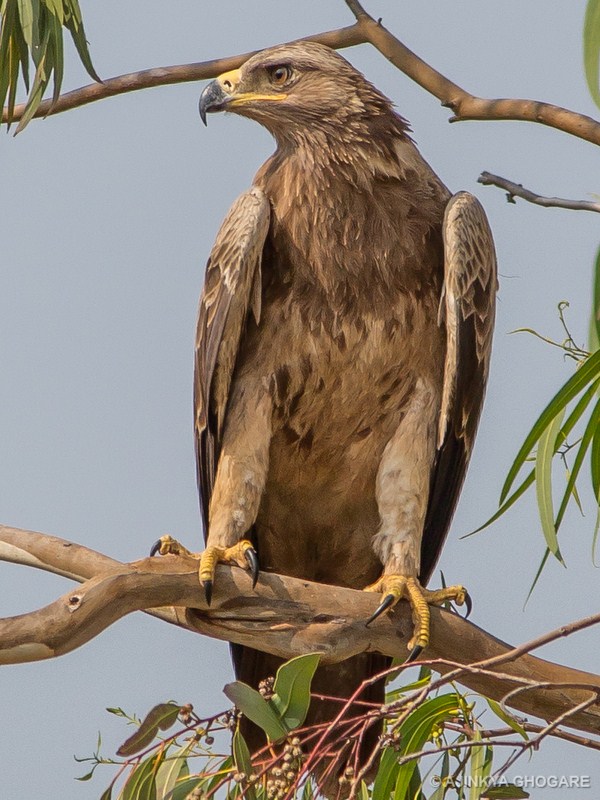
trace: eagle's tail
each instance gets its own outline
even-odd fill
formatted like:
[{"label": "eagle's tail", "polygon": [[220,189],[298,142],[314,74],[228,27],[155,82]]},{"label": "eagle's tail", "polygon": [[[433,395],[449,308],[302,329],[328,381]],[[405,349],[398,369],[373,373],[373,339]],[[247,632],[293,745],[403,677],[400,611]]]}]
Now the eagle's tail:
[{"label": "eagle's tail", "polygon": [[[385,698],[385,680],[379,680],[366,687],[354,703],[349,706],[340,722],[319,748],[319,754],[323,756],[318,763],[313,774],[320,787],[321,793],[330,798],[346,794],[340,787],[339,779],[349,767],[354,768],[356,761],[359,771],[369,758],[382,732],[382,723],[377,721],[363,731],[357,759],[353,747],[357,739],[351,735],[361,729],[357,718],[362,717],[370,710],[382,705]],[[324,699],[313,697],[308,716],[302,728],[330,723],[341,713],[345,700],[351,696],[363,681],[389,668],[392,659],[375,653],[362,653],[337,664],[318,667],[312,682],[312,694],[334,699]],[[283,660],[269,654],[246,647],[232,645],[232,653],[236,675],[238,679],[256,688],[265,680],[273,676]],[[241,731],[251,752],[255,753],[266,744],[264,732],[244,717],[241,723]],[[320,740],[325,728],[321,728],[319,734],[314,734],[302,749],[305,759]],[[373,776],[378,764],[375,759],[371,773],[367,780]],[[358,724],[351,724],[356,717]],[[334,756],[336,764],[330,763]]]}]

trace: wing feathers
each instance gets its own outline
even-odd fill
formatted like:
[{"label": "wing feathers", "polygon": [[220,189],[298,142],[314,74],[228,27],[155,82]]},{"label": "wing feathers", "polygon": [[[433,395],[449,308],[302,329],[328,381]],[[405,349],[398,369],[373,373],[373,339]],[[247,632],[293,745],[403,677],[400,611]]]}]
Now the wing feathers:
[{"label": "wing feathers", "polygon": [[444,286],[440,303],[440,319],[446,327],[446,348],[443,389],[438,431],[438,451],[431,479],[429,500],[423,538],[421,569],[421,578],[426,581],[431,574],[449,527],[468,465],[483,401],[489,366],[495,310],[495,298],[497,287],[496,259],[492,235],[483,209],[476,197],[462,191],[451,198],[446,208],[443,227],[445,266]]},{"label": "wing feathers", "polygon": [[204,289],[200,300],[197,329],[194,385],[195,433],[197,456],[198,481],[205,531],[208,523],[208,507],[213,488],[215,472],[232,375],[246,318],[250,308],[258,324],[260,318],[261,296],[261,260],[270,220],[270,208],[268,200],[260,189],[254,187],[238,198],[229,211],[219,231],[207,264]]}]

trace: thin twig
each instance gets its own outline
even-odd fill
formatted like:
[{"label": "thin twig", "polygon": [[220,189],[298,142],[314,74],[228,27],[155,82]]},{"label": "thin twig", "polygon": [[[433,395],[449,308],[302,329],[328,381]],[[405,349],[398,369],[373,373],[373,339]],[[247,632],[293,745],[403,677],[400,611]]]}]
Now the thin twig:
[{"label": "thin twig", "polygon": [[600,213],[600,202],[596,202],[583,200],[579,201],[560,198],[543,196],[525,188],[521,185],[499,176],[494,175],[484,170],[478,178],[478,182],[483,185],[492,185],[505,190],[507,193],[507,202],[515,203],[514,197],[519,197],[533,204],[545,207],[555,207],[572,210],[585,210]]},{"label": "thin twig", "polygon": [[497,782],[515,762],[519,758],[526,752],[537,748],[542,740],[549,735],[562,724],[571,725],[570,721],[571,717],[578,713],[586,710],[598,700],[598,695],[594,696],[566,711],[544,728],[540,732],[536,737],[525,744],[521,751],[512,755],[499,770],[494,773],[492,780],[493,783]]}]

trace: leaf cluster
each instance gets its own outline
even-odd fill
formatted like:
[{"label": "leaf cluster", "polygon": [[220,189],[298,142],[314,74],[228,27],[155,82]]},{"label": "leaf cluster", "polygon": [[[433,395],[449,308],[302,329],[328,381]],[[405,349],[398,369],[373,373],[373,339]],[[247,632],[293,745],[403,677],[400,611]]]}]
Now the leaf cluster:
[{"label": "leaf cluster", "polygon": [[[99,764],[117,765],[120,769],[99,800],[184,800],[227,796],[227,800],[289,800],[311,800],[319,796],[323,771],[315,773],[315,766],[330,764],[340,775],[340,796],[369,800],[444,800],[447,796],[468,800],[526,798],[527,794],[492,772],[494,741],[482,730],[472,702],[453,685],[451,691],[438,691],[429,670],[423,667],[417,681],[390,690],[382,709],[369,709],[361,716],[337,722],[334,731],[327,730],[327,745],[324,734],[327,724],[303,727],[311,703],[310,684],[320,657],[312,654],[295,658],[280,667],[269,692],[263,694],[238,681],[225,687],[225,694],[237,704],[234,710],[209,719],[199,719],[192,707],[163,702],[152,709],[142,721],[126,715],[121,709],[109,709],[138,727],[116,752],[123,760],[106,759],[94,753],[92,770],[80,780],[89,780]],[[383,719],[386,726],[373,758],[380,761],[374,781],[369,785],[357,756],[362,734],[367,726]],[[259,753],[251,754],[238,726],[242,713],[264,730],[268,743]],[[519,721],[491,700],[488,707],[526,744],[527,735]],[[218,754],[213,750],[215,732],[228,729],[233,732],[231,754]]]},{"label": "leaf cluster", "polygon": [[[595,262],[594,300],[591,318],[588,350],[577,345],[567,326],[564,315],[569,303],[561,302],[558,308],[560,321],[566,336],[560,343],[529,329],[521,329],[560,349],[575,365],[575,372],[556,393],[540,414],[522,443],[506,477],[501,491],[498,510],[473,533],[479,532],[497,520],[531,487],[535,485],[538,512],[545,543],[545,551],[530,589],[531,594],[550,555],[554,556],[561,564],[565,564],[558,541],[558,533],[571,502],[583,511],[576,484],[587,457],[589,464],[589,476],[596,503],[595,522],[592,539],[592,558],[595,550],[600,522],[600,281],[600,249]],[[564,468],[565,482],[558,506],[555,511],[553,469],[557,460]]]},{"label": "leaf cluster", "polygon": [[[28,93],[26,108],[17,128],[17,133],[24,129],[35,113],[51,80],[53,79],[53,103],[59,98],[63,78],[64,64],[64,49],[63,36],[64,30],[69,31],[82,63],[93,80],[100,81],[91,61],[78,0],[0,0],[0,106],[7,106],[9,127],[12,121],[19,81],[23,81]],[[34,78],[30,79],[30,62],[34,67]]]}]

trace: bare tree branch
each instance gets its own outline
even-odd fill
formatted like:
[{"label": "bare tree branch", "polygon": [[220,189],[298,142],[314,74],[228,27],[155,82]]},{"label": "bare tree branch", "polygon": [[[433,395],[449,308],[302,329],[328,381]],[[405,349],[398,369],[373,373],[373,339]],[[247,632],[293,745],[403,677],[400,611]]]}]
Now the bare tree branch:
[{"label": "bare tree branch", "polygon": [[[323,585],[264,572],[253,592],[249,575],[239,568],[218,567],[217,591],[211,607],[207,608],[197,577],[197,563],[194,559],[169,556],[126,565],[64,540],[14,528],[0,527],[0,559],[42,568],[78,579],[88,577],[84,584],[44,608],[31,613],[0,620],[0,663],[17,663],[59,656],[85,643],[121,617],[136,610],[155,609],[166,612],[165,606],[175,606],[168,620],[199,633],[219,639],[256,647],[287,659],[305,652],[321,652],[325,662],[334,663],[360,652],[375,651],[404,659],[412,625],[409,608],[402,602],[393,613],[368,628],[364,624],[378,602],[370,593]],[[524,649],[563,635],[585,623],[576,623],[515,649],[454,614],[432,608],[432,642],[427,652],[433,668],[450,678],[460,669],[460,681],[470,688],[500,701],[516,685],[529,685],[528,691],[518,694],[511,703],[520,711],[550,721],[594,697],[600,689],[600,676],[554,664],[527,654]],[[595,704],[569,717],[569,725],[587,733],[600,733],[600,706]],[[561,684],[558,688],[540,688],[532,684]],[[90,579],[90,574],[97,565],[103,571]],[[499,663],[504,663],[502,674],[494,674]]]},{"label": "bare tree branch", "polygon": [[[105,80],[101,83],[93,83],[61,95],[54,104],[51,99],[41,102],[33,118],[45,117],[83,106],[89,103],[141,89],[202,80],[213,78],[224,72],[240,67],[244,62],[258,51],[251,52],[195,63],[154,68],[126,74]],[[315,34],[304,39],[321,43],[336,49],[349,47],[366,42],[365,38],[359,30],[359,26],[355,25],[326,32]],[[18,121],[25,111],[26,103],[15,106],[11,121]],[[9,122],[8,109],[3,108],[2,122]]]},{"label": "bare tree branch", "polygon": [[[39,569],[69,578],[80,583],[97,575],[114,571],[118,573],[123,567],[123,563],[98,552],[55,536],[0,525],[0,560]],[[185,609],[170,607],[148,609],[147,613],[175,625],[197,632],[196,628],[187,623]]]},{"label": "bare tree branch", "polygon": [[[469,120],[520,120],[541,123],[596,144],[600,144],[600,123],[592,118],[555,105],[527,99],[485,99],[471,94],[447,78],[420,58],[364,10],[356,0],[345,0],[357,20],[355,25],[305,37],[305,40],[320,42],[336,49],[344,48],[368,42],[381,52],[392,64],[454,112],[450,122]],[[60,96],[55,104],[50,99],[40,104],[34,117],[42,117],[68,110],[101,99],[144,88],[212,78],[225,71],[237,68],[257,51],[204,62],[145,70],[109,79],[104,82],[89,85]],[[25,103],[15,107],[12,120],[19,120],[25,111]],[[8,111],[4,108],[2,122],[8,122]]]},{"label": "bare tree branch", "polygon": [[592,118],[555,105],[527,99],[489,99],[478,97],[469,93],[437,71],[411,51],[379,22],[373,19],[356,0],[345,0],[357,20],[359,30],[370,43],[375,47],[395,66],[454,112],[450,122],[469,120],[520,120],[540,123],[563,131],[596,144],[600,144],[600,123]]},{"label": "bare tree branch", "polygon": [[483,185],[493,185],[507,191],[507,202],[515,203],[514,197],[519,197],[531,203],[545,207],[557,207],[572,210],[586,210],[600,213],[600,202],[587,201],[583,200],[579,201],[566,199],[555,197],[545,197],[525,188],[520,184],[515,183],[509,180],[485,171],[478,177],[478,182]]}]

